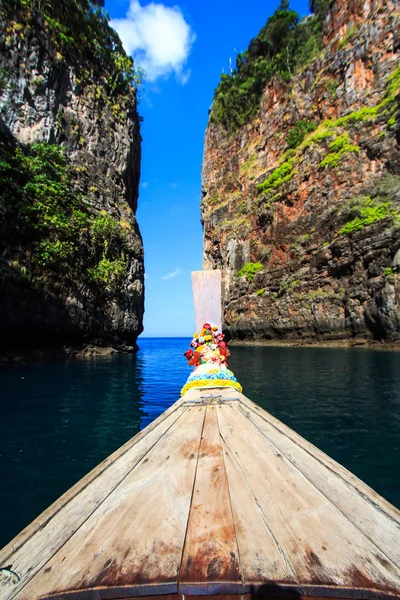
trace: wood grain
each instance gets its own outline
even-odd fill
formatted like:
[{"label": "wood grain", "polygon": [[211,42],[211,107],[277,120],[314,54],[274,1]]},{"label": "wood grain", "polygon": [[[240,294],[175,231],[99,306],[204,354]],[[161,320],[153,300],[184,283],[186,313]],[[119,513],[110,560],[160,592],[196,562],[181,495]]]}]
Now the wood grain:
[{"label": "wood grain", "polygon": [[[182,415],[147,454],[145,459],[138,464],[75,533],[42,568],[31,583],[26,586],[16,597],[21,600],[74,590],[109,587],[115,590],[123,590],[126,595],[152,593],[156,594],[177,592],[177,580],[191,499],[198,452],[205,411],[205,407],[182,409]],[[108,597],[105,591],[102,597]]]},{"label": "wood grain", "polygon": [[240,572],[235,531],[217,418],[216,407],[208,405],[205,419],[188,528],[183,555],[179,583],[179,591],[183,593],[216,593],[220,591],[226,593],[242,590],[242,581]]},{"label": "wood grain", "polygon": [[[361,494],[376,508],[382,511],[391,519],[400,524],[400,511],[359,478],[345,468],[283,423],[239,392],[235,391],[229,395],[231,396],[236,395],[242,404],[259,414],[262,419],[270,423],[281,433],[288,437],[314,457],[328,469],[338,474],[347,484],[352,486]],[[224,395],[222,389],[220,394]]]},{"label": "wood grain", "polygon": [[[171,415],[175,413],[175,420],[181,415],[177,411],[183,403],[183,399],[181,398],[145,428],[132,438],[103,461],[68,490],[42,513],[3,548],[0,552],[0,565],[7,564],[18,549],[39,531],[42,531],[55,516],[72,500],[97,478],[101,476],[108,476],[108,469],[144,438],[145,438]],[[165,430],[159,429],[156,435],[148,438],[144,446],[149,448],[149,442],[154,443]],[[173,420],[165,424],[168,429]],[[104,488],[105,495],[111,490]]]},{"label": "wood grain", "polygon": [[374,599],[378,600],[400,598],[400,513],[359,479],[240,393],[232,389],[202,390],[193,390],[66,493],[6,547],[0,554],[1,566],[10,565],[21,578],[20,584],[0,586],[0,600],[73,600],[92,600],[165,596],[171,600],[188,600],[187,594],[225,600],[271,598],[277,594],[282,598],[329,597]]},{"label": "wood grain", "polygon": [[[267,584],[280,585],[283,589],[286,584],[297,585],[297,581],[285,558],[275,540],[245,476],[231,450],[223,443],[224,455],[235,526],[241,566],[243,573],[245,590]],[[217,407],[218,420],[222,413],[225,423],[230,421],[232,412],[234,408],[230,405]]]},{"label": "wood grain", "polygon": [[370,540],[374,543],[391,562],[400,568],[400,526],[396,521],[387,518],[386,514],[379,510],[352,486],[347,483],[338,473],[327,469],[321,462],[287,436],[283,434],[253,411],[244,409],[244,414],[289,461],[333,504]]},{"label": "wood grain", "polygon": [[222,325],[221,279],[221,270],[204,270],[192,272],[192,285],[194,304],[196,331],[200,331],[204,323],[210,323],[217,326],[221,332]]},{"label": "wood grain", "polygon": [[370,542],[297,468],[272,446],[236,406],[232,406],[229,420],[222,410],[219,417],[221,435],[240,466],[275,539],[301,585],[306,584],[314,595],[323,587],[339,586],[344,591],[348,588],[381,589],[400,594],[400,572],[375,545]]},{"label": "wood grain", "polygon": [[[18,592],[68,540],[96,510],[102,503],[145,456],[164,434],[181,416],[181,412],[174,409],[144,434],[137,436],[134,444],[130,443],[125,452],[119,452],[117,458],[103,467],[95,469],[90,478],[85,478],[75,486],[43,515],[22,533],[23,538],[20,543],[19,536],[4,549],[1,565],[12,564],[12,568],[20,578],[19,584],[0,590],[0,600],[13,598]],[[15,543],[16,550],[10,553]]]}]

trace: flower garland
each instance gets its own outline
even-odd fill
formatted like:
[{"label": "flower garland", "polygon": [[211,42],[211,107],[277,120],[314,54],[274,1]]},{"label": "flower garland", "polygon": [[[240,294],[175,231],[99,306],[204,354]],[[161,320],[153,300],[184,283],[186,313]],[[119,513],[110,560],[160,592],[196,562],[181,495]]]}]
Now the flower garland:
[{"label": "flower garland", "polygon": [[224,335],[218,332],[218,327],[205,323],[200,333],[195,333],[189,348],[184,354],[188,361],[188,365],[196,367],[181,390],[181,395],[183,395],[189,390],[194,388],[215,387],[231,387],[241,392],[242,388],[236,379],[232,371],[227,368],[227,358],[231,355],[224,340]]},{"label": "flower garland", "polygon": [[214,363],[217,365],[227,365],[226,360],[231,355],[224,340],[224,334],[218,333],[218,327],[205,323],[202,328],[200,334],[195,333],[192,341],[190,344],[191,348],[187,350],[184,354],[187,359],[190,366],[196,367],[202,364],[210,363]]},{"label": "flower garland", "polygon": [[212,388],[225,387],[230,387],[235,389],[240,392],[242,392],[242,386],[236,381],[221,379],[215,379],[217,380],[212,380],[192,381],[185,384],[181,391],[181,397],[189,390],[195,388],[214,387]]}]

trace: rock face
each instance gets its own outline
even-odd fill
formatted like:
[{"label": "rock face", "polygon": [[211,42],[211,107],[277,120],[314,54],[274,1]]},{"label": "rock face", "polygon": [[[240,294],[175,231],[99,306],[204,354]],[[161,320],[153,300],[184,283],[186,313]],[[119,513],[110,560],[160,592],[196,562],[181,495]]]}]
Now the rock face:
[{"label": "rock face", "polygon": [[[81,218],[81,225],[74,220],[75,239],[70,240],[64,263],[59,267],[61,252],[52,263],[43,250],[45,241],[57,250],[57,222],[50,224],[47,235],[36,242],[15,240],[15,232],[23,221],[22,216],[12,232],[9,224],[13,216],[7,203],[7,185],[3,189],[0,222],[0,272],[2,288],[0,303],[0,338],[2,347],[27,345],[92,343],[103,345],[134,346],[142,327],[144,304],[144,278],[142,241],[135,216],[140,172],[140,130],[135,89],[129,84],[117,85],[118,70],[112,71],[117,61],[126,59],[116,35],[108,33],[105,19],[96,20],[96,7],[92,6],[90,27],[101,25],[110,44],[110,56],[115,58],[115,64],[107,65],[95,55],[60,22],[43,13],[35,0],[15,3],[14,10],[1,9],[1,70],[0,123],[3,145],[11,157],[19,150],[29,156],[38,143],[44,143],[37,151],[43,157],[44,148],[63,147],[65,151],[61,160],[66,171],[58,177],[64,186],[70,185],[73,208],[61,206],[62,228],[66,231],[65,217],[71,210],[71,220]],[[25,185],[23,199],[28,204],[33,197],[38,208],[38,186],[30,197]],[[74,0],[69,0],[63,8],[74,11]],[[43,230],[43,219],[35,227]],[[35,177],[35,166],[30,168]]]},{"label": "rock face", "polygon": [[[206,133],[203,168],[202,222],[204,229],[203,268],[221,268],[224,274],[223,305],[225,328],[237,339],[259,338],[291,341],[336,340],[400,340],[400,208],[399,39],[399,15],[394,2],[377,0],[336,0],[325,19],[323,53],[295,75],[288,84],[274,79],[264,87],[259,114],[253,121],[230,137],[220,125],[210,123]],[[297,143],[288,148],[299,121],[311,122],[313,130]]]}]

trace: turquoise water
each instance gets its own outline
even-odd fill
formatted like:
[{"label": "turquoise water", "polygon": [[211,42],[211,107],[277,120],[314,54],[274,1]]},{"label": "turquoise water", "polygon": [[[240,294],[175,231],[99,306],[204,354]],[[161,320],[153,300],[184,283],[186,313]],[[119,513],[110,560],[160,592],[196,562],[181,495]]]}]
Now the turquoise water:
[{"label": "turquoise water", "polygon": [[[188,339],[139,339],[140,350],[135,356],[119,355],[101,358],[0,367],[1,434],[0,439],[0,548],[61,494],[102,460],[160,414],[177,399],[190,371],[182,354],[188,347]],[[348,468],[400,508],[400,353],[355,349],[233,347],[230,364],[247,395]]]}]

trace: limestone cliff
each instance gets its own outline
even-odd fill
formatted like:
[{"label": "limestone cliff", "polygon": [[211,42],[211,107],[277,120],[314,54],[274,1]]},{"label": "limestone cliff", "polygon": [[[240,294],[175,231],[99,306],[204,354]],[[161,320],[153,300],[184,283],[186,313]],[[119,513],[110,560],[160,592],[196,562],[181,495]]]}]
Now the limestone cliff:
[{"label": "limestone cliff", "polygon": [[142,242],[135,216],[140,172],[140,126],[137,112],[135,84],[138,78],[131,59],[125,55],[120,41],[108,24],[100,3],[81,0],[65,0],[55,3],[42,3],[37,0],[10,0],[1,4],[0,45],[0,127],[1,133],[0,228],[0,341],[2,348],[11,347],[92,343],[102,345],[134,346],[142,327],[144,299]]},{"label": "limestone cliff", "polygon": [[203,195],[201,210],[204,232],[203,267],[224,269],[224,325],[234,338],[258,338],[294,341],[323,340],[400,340],[400,143],[399,102],[400,77],[399,60],[399,13],[393,0],[335,0],[324,15],[322,50],[285,82],[280,78],[272,78],[264,85],[258,111],[250,122],[231,132],[211,118],[206,132],[203,169]]}]

